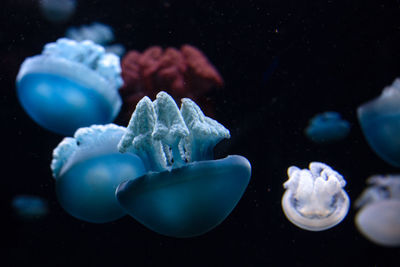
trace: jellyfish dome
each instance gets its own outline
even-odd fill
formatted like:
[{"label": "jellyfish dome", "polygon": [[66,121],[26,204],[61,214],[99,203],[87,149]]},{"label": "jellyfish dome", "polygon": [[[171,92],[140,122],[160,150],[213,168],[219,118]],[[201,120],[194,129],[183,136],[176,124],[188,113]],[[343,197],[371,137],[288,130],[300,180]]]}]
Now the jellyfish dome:
[{"label": "jellyfish dome", "polygon": [[347,121],[342,119],[340,114],[332,111],[328,111],[317,115],[312,118],[309,125],[305,131],[307,137],[311,140],[316,143],[331,143],[345,138],[348,134],[350,130],[350,125]]},{"label": "jellyfish dome", "polygon": [[308,169],[300,169],[295,166],[288,167],[288,174],[289,178],[284,184],[285,192],[282,199],[282,206],[285,216],[295,225],[303,229],[311,231],[322,231],[333,227],[342,221],[348,212],[350,199],[347,194],[343,189],[346,183],[345,179],[338,173],[326,164],[317,162],[311,162]]},{"label": "jellyfish dome", "polygon": [[200,235],[212,229],[218,225],[229,215],[240,199],[249,183],[251,172],[251,165],[245,157],[235,155],[213,161],[213,147],[224,138],[230,137],[229,131],[215,120],[205,116],[199,107],[191,99],[183,98],[180,111],[171,96],[164,92],[160,92],[154,102],[145,97],[138,103],[125,133],[118,146],[120,152],[137,154],[145,164],[148,173],[143,176],[123,182],[117,187],[116,194],[118,201],[128,214],[153,231],[164,235],[176,237],[190,237]]},{"label": "jellyfish dome", "polygon": [[68,20],[74,13],[76,8],[77,3],[76,0],[39,0],[39,3],[41,11],[45,18],[50,21],[55,23],[64,22]]},{"label": "jellyfish dome", "polygon": [[400,246],[400,175],[390,175],[388,176],[373,176],[368,179],[368,182],[371,186],[364,191],[355,203],[355,206],[360,209],[356,216],[355,221],[358,230],[369,240],[379,245],[386,246]]},{"label": "jellyfish dome", "polygon": [[13,199],[11,204],[17,215],[22,219],[28,220],[37,219],[44,217],[48,212],[48,204],[46,200],[38,196],[28,195],[16,195]]},{"label": "jellyfish dome", "polygon": [[384,160],[393,166],[400,167],[400,139],[398,138],[400,131],[400,79],[396,79],[391,86],[385,87],[381,95],[377,98],[360,106],[357,111],[360,124],[367,141],[373,150]]},{"label": "jellyfish dome", "polygon": [[113,124],[103,125],[94,125],[87,128],[81,128],[75,133],[74,138],[67,137],[54,149],[51,167],[56,183],[56,191],[58,200],[61,205],[68,213],[77,218],[88,222],[99,223],[103,223],[113,221],[125,215],[124,210],[119,205],[115,197],[115,191],[117,187],[122,181],[134,178],[145,174],[144,164],[139,157],[131,153],[119,153],[117,147],[119,141],[126,131],[125,127],[120,127]]},{"label": "jellyfish dome", "polygon": [[104,124],[113,121],[120,109],[121,101],[118,91],[123,82],[120,75],[121,71],[119,59],[116,55],[106,53],[103,47],[88,41],[78,42],[61,37],[57,42],[45,45],[42,54],[26,59],[21,66],[16,81],[18,98],[26,112],[40,125],[47,129],[63,135],[72,135],[78,128],[89,126],[93,124]]}]

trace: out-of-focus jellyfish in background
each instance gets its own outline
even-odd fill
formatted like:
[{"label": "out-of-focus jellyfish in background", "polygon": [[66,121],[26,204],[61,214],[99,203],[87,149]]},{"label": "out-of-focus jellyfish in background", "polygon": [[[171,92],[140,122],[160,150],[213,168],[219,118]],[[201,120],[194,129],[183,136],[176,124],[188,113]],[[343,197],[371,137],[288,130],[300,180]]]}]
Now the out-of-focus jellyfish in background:
[{"label": "out-of-focus jellyfish in background", "polygon": [[346,184],[345,179],[338,173],[326,164],[317,162],[311,162],[308,169],[300,169],[295,166],[289,167],[287,172],[289,178],[284,184],[285,192],[282,199],[282,205],[284,213],[290,222],[303,229],[313,231],[321,231],[331,228],[341,222],[348,212],[350,199],[347,194],[343,189]]},{"label": "out-of-focus jellyfish in background", "polygon": [[305,129],[305,133],[307,137],[311,140],[316,143],[330,143],[344,139],[349,133],[350,129],[350,123],[342,119],[340,114],[336,112],[332,111],[328,111],[320,114],[315,115],[309,122],[309,126]]},{"label": "out-of-focus jellyfish in background", "polygon": [[87,128],[81,128],[75,133],[74,138],[67,137],[54,149],[51,167],[56,183],[56,191],[58,200],[62,207],[70,214],[76,218],[90,222],[99,223],[109,222],[118,219],[126,214],[117,202],[115,195],[115,191],[118,185],[123,181],[128,179],[132,179],[145,174],[145,168],[140,158],[134,154],[128,153],[123,154],[118,152],[117,146],[121,138],[126,133],[126,128],[117,126],[113,124],[103,125],[94,125]]},{"label": "out-of-focus jellyfish in background", "polygon": [[76,129],[94,124],[104,124],[113,121],[120,109],[121,101],[118,91],[123,82],[120,75],[121,71],[119,57],[113,54],[106,53],[103,47],[95,44],[91,41],[76,42],[62,37],[54,43],[46,44],[41,55],[34,56],[26,59],[21,66],[17,78],[17,92],[19,100],[26,111],[38,124],[47,129],[63,135],[72,135]]},{"label": "out-of-focus jellyfish in background", "polygon": [[71,18],[75,11],[76,10],[77,2],[76,0],[38,0],[39,2],[40,9],[44,17],[51,22],[58,23],[60,23],[65,22]]},{"label": "out-of-focus jellyfish in background", "polygon": [[71,27],[67,29],[65,36],[70,39],[77,41],[81,41],[90,40],[97,44],[101,45],[105,48],[106,52],[111,53],[118,54],[116,55],[121,56],[124,54],[125,50],[124,46],[120,44],[111,44],[115,39],[114,33],[112,27],[102,23],[96,22],[88,25],[83,25],[79,27]]},{"label": "out-of-focus jellyfish in background", "polygon": [[362,130],[367,141],[374,151],[384,160],[393,166],[400,167],[400,85],[400,79],[396,79],[391,86],[385,87],[382,93],[379,97],[360,106],[357,111]]},{"label": "out-of-focus jellyfish in background", "polygon": [[13,198],[11,205],[17,215],[22,219],[26,220],[30,220],[39,219],[47,215],[48,211],[48,204],[46,200],[40,197],[31,195],[18,195]]},{"label": "out-of-focus jellyfish in background", "polygon": [[217,70],[200,50],[190,45],[183,45],[179,50],[171,47],[164,49],[158,46],[153,46],[141,53],[137,51],[129,51],[122,60],[122,76],[124,80],[124,86],[119,90],[124,101],[121,113],[122,117],[129,117],[133,110],[133,108],[142,97],[147,96],[153,99],[160,89],[164,90],[168,93],[176,100],[186,97],[190,98],[202,106],[207,115],[213,114],[213,107],[208,103],[207,95],[213,88],[217,88],[223,86],[223,80]]},{"label": "out-of-focus jellyfish in background", "polygon": [[164,92],[160,92],[153,103],[147,96],[138,103],[126,131],[119,144],[120,152],[137,154],[145,164],[148,173],[144,176],[121,183],[117,189],[116,194],[118,200],[122,207],[133,217],[150,229],[164,235],[176,237],[188,237],[200,235],[212,229],[222,222],[230,213],[239,201],[249,183],[251,172],[251,165],[245,157],[235,155],[213,161],[213,147],[223,139],[230,137],[229,131],[215,120],[205,116],[199,107],[191,100],[187,98],[183,99],[180,111],[171,96]]},{"label": "out-of-focus jellyfish in background", "polygon": [[356,216],[355,221],[358,230],[369,240],[379,245],[388,246],[400,246],[400,175],[389,175],[387,176],[372,176],[367,180],[370,185],[355,202],[355,206],[360,209]]}]

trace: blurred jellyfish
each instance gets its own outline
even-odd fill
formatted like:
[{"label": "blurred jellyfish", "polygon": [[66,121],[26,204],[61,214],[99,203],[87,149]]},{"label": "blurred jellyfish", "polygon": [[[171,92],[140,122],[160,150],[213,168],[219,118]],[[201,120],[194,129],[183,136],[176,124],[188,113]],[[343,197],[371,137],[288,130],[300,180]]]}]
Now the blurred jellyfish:
[{"label": "blurred jellyfish", "polygon": [[76,0],[39,0],[40,9],[44,17],[48,20],[55,23],[64,22],[68,20],[74,13],[76,8],[77,3]]},{"label": "blurred jellyfish", "polygon": [[287,218],[295,225],[303,229],[313,231],[321,231],[331,228],[341,222],[348,212],[349,204],[349,198],[347,194],[343,189],[346,183],[345,179],[341,175],[325,164],[317,162],[310,162],[309,169],[300,169],[294,165],[288,168],[288,174],[289,178],[284,184],[285,192],[282,199],[282,204],[283,210]]},{"label": "blurred jellyfish", "polygon": [[111,53],[118,54],[116,55],[121,56],[124,54],[125,50],[124,46],[120,44],[111,44],[115,38],[114,33],[112,27],[102,23],[96,22],[89,25],[83,25],[79,27],[71,27],[67,29],[66,33],[66,37],[73,40],[78,41],[90,40],[97,44],[104,46],[106,52]]},{"label": "blurred jellyfish", "polygon": [[114,120],[118,113],[121,105],[121,100],[117,90],[123,83],[120,73],[119,59],[116,55],[105,53],[104,48],[89,41],[78,42],[63,38],[54,43],[50,43],[44,46],[43,54],[26,59],[21,66],[17,78],[17,91],[18,97],[24,109],[42,127],[60,134],[71,135],[80,127],[108,123]]},{"label": "blurred jellyfish", "polygon": [[144,165],[139,157],[131,153],[122,154],[118,152],[117,146],[120,139],[125,133],[126,129],[113,124],[109,124],[104,126],[94,125],[88,128],[80,128],[75,134],[74,138],[67,137],[57,146],[53,152],[53,159],[51,165],[52,172],[56,182],[56,192],[60,204],[68,213],[77,218],[88,222],[99,223],[109,222],[118,219],[126,214],[120,207],[115,197],[115,190],[122,181],[135,178],[145,173]]},{"label": "blurred jellyfish", "polygon": [[381,95],[377,98],[360,106],[357,111],[360,124],[367,141],[374,151],[384,160],[394,166],[400,167],[400,140],[399,136],[400,132],[400,79],[396,79],[391,86],[385,87]]},{"label": "blurred jellyfish", "polygon": [[330,111],[315,115],[310,121],[309,125],[305,131],[306,134],[309,139],[316,143],[329,143],[337,141],[345,138],[348,134],[350,130],[350,125],[347,121],[342,119],[339,113]]},{"label": "blurred jellyfish", "polygon": [[13,198],[12,202],[12,206],[17,215],[21,218],[26,220],[39,219],[45,216],[48,212],[48,206],[47,201],[42,198],[37,196],[27,195],[18,195]]},{"label": "blurred jellyfish", "polygon": [[179,50],[175,48],[171,47],[164,49],[158,46],[154,46],[150,47],[141,53],[137,51],[129,51],[124,57],[121,63],[122,69],[122,76],[124,80],[124,85],[121,89],[121,95],[124,101],[121,114],[123,118],[128,117],[132,114],[133,108],[143,96],[148,96],[152,98],[159,92],[160,88],[164,90],[177,100],[187,97],[192,99],[202,106],[208,116],[213,114],[213,108],[210,103],[208,95],[213,88],[222,87],[224,83],[221,76],[216,69],[202,52],[194,46],[188,45],[183,45]]},{"label": "blurred jellyfish", "polygon": [[365,190],[355,203],[355,206],[361,210],[356,214],[355,222],[358,230],[369,240],[379,245],[388,246],[400,246],[400,175],[392,175],[388,176],[372,176],[367,181],[371,186]]},{"label": "blurred jellyfish", "polygon": [[229,131],[215,120],[205,116],[199,107],[190,99],[183,99],[180,111],[174,100],[166,92],[160,92],[153,103],[147,96],[138,103],[126,131],[119,144],[119,150],[123,153],[135,153],[141,158],[145,165],[148,173],[144,176],[121,183],[117,189],[116,196],[121,206],[133,217],[150,229],[164,235],[176,237],[188,237],[200,235],[214,228],[226,218],[237,204],[244,192],[250,180],[251,166],[247,159],[241,156],[229,156],[223,159],[213,160],[213,147],[223,139],[230,137]]}]

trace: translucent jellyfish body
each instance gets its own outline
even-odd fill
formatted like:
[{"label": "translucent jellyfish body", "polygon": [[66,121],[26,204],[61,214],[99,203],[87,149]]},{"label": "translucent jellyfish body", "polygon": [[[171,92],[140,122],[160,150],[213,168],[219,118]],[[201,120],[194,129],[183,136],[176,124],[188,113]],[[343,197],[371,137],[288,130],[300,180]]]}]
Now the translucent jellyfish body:
[{"label": "translucent jellyfish body", "polygon": [[38,124],[47,129],[65,135],[72,135],[76,129],[94,124],[103,124],[111,122],[118,114],[121,104],[121,100],[117,90],[123,83],[120,74],[119,58],[115,55],[105,53],[104,48],[89,41],[78,42],[63,38],[54,43],[50,43],[45,46],[42,54],[26,59],[21,66],[17,78],[17,91],[18,97],[24,109]]},{"label": "translucent jellyfish body", "polygon": [[282,199],[282,204],[283,210],[287,218],[295,225],[303,229],[313,231],[321,231],[331,228],[341,222],[348,212],[349,206],[349,198],[347,194],[343,189],[346,183],[343,177],[326,164],[315,162],[311,162],[308,169],[300,169],[295,166],[288,167],[288,174],[289,178],[284,184],[285,192]]},{"label": "translucent jellyfish body", "polygon": [[97,223],[109,222],[118,219],[126,214],[119,205],[115,197],[115,190],[122,181],[135,178],[141,176],[146,172],[143,164],[140,158],[134,154],[130,153],[119,154],[117,147],[119,141],[127,129],[111,124],[103,126],[95,125],[88,128],[80,128],[75,134],[74,138],[67,137],[59,144],[53,152],[53,159],[51,165],[53,175],[56,181],[56,191],[59,203],[68,213],[77,218],[85,221]]},{"label": "translucent jellyfish body", "polygon": [[42,13],[46,19],[52,22],[58,23],[59,22],[64,22],[68,20],[74,13],[76,8],[77,3],[76,0],[39,0],[40,8]]},{"label": "translucent jellyfish body", "polygon": [[400,140],[399,136],[400,132],[400,79],[396,79],[391,86],[384,88],[382,94],[377,98],[360,106],[358,109],[358,118],[367,141],[374,151],[385,161],[395,166],[400,167]]},{"label": "translucent jellyfish body", "polygon": [[133,217],[150,229],[164,235],[176,237],[188,237],[200,235],[212,229],[222,222],[230,213],[239,201],[249,183],[251,172],[251,166],[247,159],[241,156],[229,156],[223,159],[213,160],[213,148],[221,140],[230,136],[229,131],[216,121],[205,116],[197,105],[189,99],[183,99],[180,111],[173,99],[164,92],[160,92],[153,103],[147,96],[138,103],[126,131],[119,144],[119,150],[124,153],[135,153],[142,159],[146,166],[148,173],[144,176],[121,183],[116,192],[117,199],[123,208]]},{"label": "translucent jellyfish body", "polygon": [[37,219],[41,218],[47,214],[48,212],[48,206],[47,201],[40,197],[31,195],[18,195],[13,198],[12,202],[12,206],[17,215],[21,218],[26,220]]},{"label": "translucent jellyfish body", "polygon": [[107,52],[113,53],[119,55],[117,56],[121,56],[124,54],[125,50],[124,46],[120,44],[111,44],[115,38],[114,33],[112,27],[102,23],[96,22],[88,25],[83,25],[79,27],[72,27],[68,28],[65,34],[67,38],[77,41],[81,41],[90,40],[94,42],[103,46]]},{"label": "translucent jellyfish body", "polygon": [[360,209],[356,216],[355,221],[358,230],[369,240],[379,245],[388,246],[400,246],[400,175],[394,176],[374,176],[368,179],[368,183],[372,185],[365,190],[360,197],[355,203],[356,207]]},{"label": "translucent jellyfish body", "polygon": [[305,132],[308,138],[314,142],[319,143],[329,143],[337,141],[345,138],[348,134],[350,130],[350,125],[347,121],[342,119],[339,113],[331,111],[318,114],[311,119],[309,125],[306,129]]}]

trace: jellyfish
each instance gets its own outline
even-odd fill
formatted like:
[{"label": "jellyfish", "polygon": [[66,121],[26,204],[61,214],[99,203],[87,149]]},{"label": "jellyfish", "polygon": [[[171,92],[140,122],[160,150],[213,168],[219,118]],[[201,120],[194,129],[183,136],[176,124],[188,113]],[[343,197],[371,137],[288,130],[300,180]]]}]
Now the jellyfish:
[{"label": "jellyfish", "polygon": [[191,100],[187,98],[182,99],[180,111],[171,96],[164,92],[159,92],[153,103],[148,97],[142,98],[137,105],[126,131],[118,144],[119,152],[124,153],[132,153],[137,155],[141,158],[145,165],[147,173],[140,177],[122,182],[116,190],[116,196],[120,205],[131,216],[148,228],[163,235],[182,238],[200,235],[209,231],[221,223],[231,212],[242,196],[249,182],[251,174],[251,166],[248,160],[242,156],[234,155],[221,159],[213,160],[213,147],[223,139],[231,137],[229,131],[215,120],[205,116],[199,107]]},{"label": "jellyfish", "polygon": [[355,218],[355,223],[359,231],[369,240],[379,245],[391,247],[396,246],[400,246],[400,175],[394,175],[382,176],[378,175],[370,177],[367,181],[370,185],[355,202],[355,206],[360,209]]},{"label": "jellyfish", "polygon": [[360,124],[364,135],[368,143],[376,154],[388,163],[396,167],[400,167],[400,139],[398,138],[400,131],[400,80],[398,77],[391,86],[385,87],[382,93],[379,97],[360,106],[357,111]]},{"label": "jellyfish", "polygon": [[16,195],[13,199],[11,204],[17,215],[21,218],[27,220],[39,219],[45,216],[48,212],[48,205],[46,200],[38,196],[28,195]]},{"label": "jellyfish", "polygon": [[309,139],[316,143],[329,143],[337,141],[345,138],[348,134],[350,130],[350,125],[347,121],[342,119],[339,113],[333,111],[330,111],[318,114],[311,119],[308,127],[306,128],[305,133]]},{"label": "jellyfish", "polygon": [[88,25],[83,25],[79,27],[71,27],[67,29],[65,36],[70,39],[77,41],[81,41],[90,40],[97,44],[102,45],[108,53],[113,53],[121,57],[124,54],[125,50],[124,46],[120,44],[111,44],[115,38],[113,30],[111,26],[99,22],[95,22]]},{"label": "jellyfish", "polygon": [[102,223],[114,221],[122,217],[126,214],[119,205],[115,197],[115,190],[122,181],[141,176],[145,173],[144,165],[140,158],[134,154],[130,153],[119,153],[117,147],[119,140],[126,133],[126,128],[113,124],[95,125],[78,129],[73,137],[67,137],[53,150],[53,159],[51,165],[52,172],[56,182],[56,192],[59,203],[69,214],[81,220],[94,223]]},{"label": "jellyfish", "polygon": [[58,23],[62,22],[66,22],[74,13],[76,8],[77,3],[76,0],[39,0],[40,9],[44,17],[51,22]]},{"label": "jellyfish", "polygon": [[345,179],[338,173],[326,164],[318,162],[310,162],[309,169],[300,169],[295,166],[289,167],[287,172],[289,178],[284,184],[285,192],[282,199],[282,206],[285,216],[295,225],[303,229],[311,231],[322,231],[333,227],[342,221],[348,212],[350,199],[347,194],[343,189],[346,183]]},{"label": "jellyfish", "polygon": [[72,135],[78,128],[89,126],[93,124],[106,124],[114,120],[120,110],[121,100],[117,90],[122,84],[121,71],[117,55],[105,53],[104,48],[89,41],[78,42],[64,38],[62,38],[53,43],[46,44],[41,55],[34,56],[26,59],[21,66],[17,78],[17,93],[20,103],[33,120],[43,127],[54,132],[65,135]]}]

